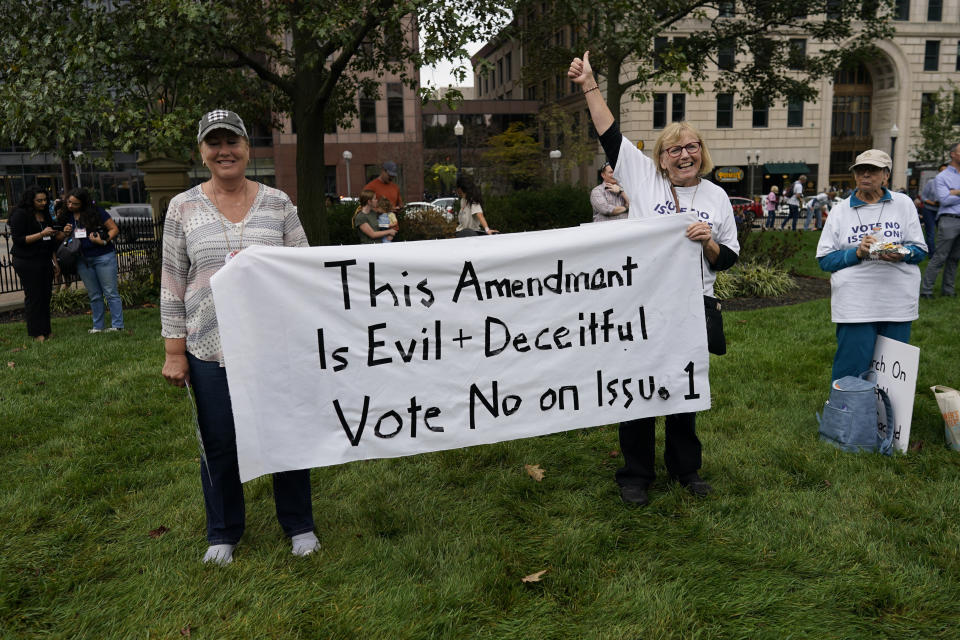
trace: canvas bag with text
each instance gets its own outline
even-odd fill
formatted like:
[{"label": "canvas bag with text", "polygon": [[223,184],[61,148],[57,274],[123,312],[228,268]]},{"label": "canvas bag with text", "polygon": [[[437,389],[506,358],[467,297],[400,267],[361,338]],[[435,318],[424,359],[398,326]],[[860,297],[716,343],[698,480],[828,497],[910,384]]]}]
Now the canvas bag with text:
[{"label": "canvas bag with text", "polygon": [[960,392],[952,388],[941,385],[936,385],[930,388],[934,394],[945,423],[945,431],[946,439],[950,447],[955,450],[960,451]]}]

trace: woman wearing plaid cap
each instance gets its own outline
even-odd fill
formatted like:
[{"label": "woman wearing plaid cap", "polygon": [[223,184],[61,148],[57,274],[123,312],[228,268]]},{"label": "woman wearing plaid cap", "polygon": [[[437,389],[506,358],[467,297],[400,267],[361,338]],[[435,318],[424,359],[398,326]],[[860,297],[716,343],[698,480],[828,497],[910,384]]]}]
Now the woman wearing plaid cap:
[{"label": "woman wearing plaid cap", "polygon": [[[206,510],[208,549],[202,561],[228,565],[245,528],[245,508],[237,458],[234,423],[210,281],[212,275],[244,248],[253,245],[306,247],[307,241],[295,208],[286,193],[246,179],[245,174],[251,151],[243,122],[233,111],[215,110],[201,118],[197,140],[201,159],[212,175],[209,180],[175,197],[169,204],[164,227],[161,291],[161,317],[166,356],[161,375],[174,386],[191,385],[195,394],[198,423],[205,455],[200,470]],[[297,556],[308,555],[320,547],[314,532],[309,469],[273,474],[273,490],[277,516],[286,535],[292,539],[292,551]]]}]

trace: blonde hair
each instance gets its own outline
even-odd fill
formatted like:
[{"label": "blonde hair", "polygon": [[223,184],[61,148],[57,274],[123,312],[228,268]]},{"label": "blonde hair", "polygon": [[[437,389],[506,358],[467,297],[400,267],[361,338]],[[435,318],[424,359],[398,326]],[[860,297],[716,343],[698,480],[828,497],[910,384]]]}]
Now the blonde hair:
[{"label": "blonde hair", "polygon": [[780,190],[778,186],[776,185],[772,185],[771,190],[774,194],[778,194]]},{"label": "blonde hair", "polygon": [[660,160],[661,153],[667,148],[679,142],[685,133],[689,133],[696,137],[701,146],[700,154],[701,160],[699,175],[703,176],[709,174],[715,166],[707,146],[699,132],[694,126],[685,121],[676,121],[667,125],[656,141],[653,151],[660,173],[665,177],[669,176],[667,170],[661,165]]}]

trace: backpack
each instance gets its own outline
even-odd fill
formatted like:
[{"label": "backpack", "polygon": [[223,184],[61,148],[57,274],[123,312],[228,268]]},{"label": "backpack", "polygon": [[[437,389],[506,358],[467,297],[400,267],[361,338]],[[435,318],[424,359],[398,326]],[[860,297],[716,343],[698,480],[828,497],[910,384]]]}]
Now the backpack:
[{"label": "backpack", "polygon": [[72,235],[63,241],[56,251],[57,262],[63,275],[73,275],[77,273],[77,264],[81,255],[80,246],[81,248],[81,241]]},{"label": "backpack", "polygon": [[[833,382],[829,398],[823,408],[823,415],[817,414],[820,438],[847,452],[870,451],[891,455],[894,430],[894,419],[889,396],[872,381],[866,378],[873,373],[868,371],[857,377],[846,376]],[[886,415],[886,434],[882,433],[877,412],[877,396],[882,400]]]}]

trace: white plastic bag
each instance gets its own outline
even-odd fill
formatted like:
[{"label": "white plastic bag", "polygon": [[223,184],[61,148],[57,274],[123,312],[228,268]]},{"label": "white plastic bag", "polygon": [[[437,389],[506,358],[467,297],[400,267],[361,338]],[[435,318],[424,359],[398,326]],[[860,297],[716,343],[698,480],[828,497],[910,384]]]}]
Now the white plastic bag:
[{"label": "white plastic bag", "polygon": [[936,385],[931,388],[937,400],[940,410],[945,422],[945,433],[947,441],[950,447],[955,450],[960,451],[960,392],[952,388],[941,385]]}]

